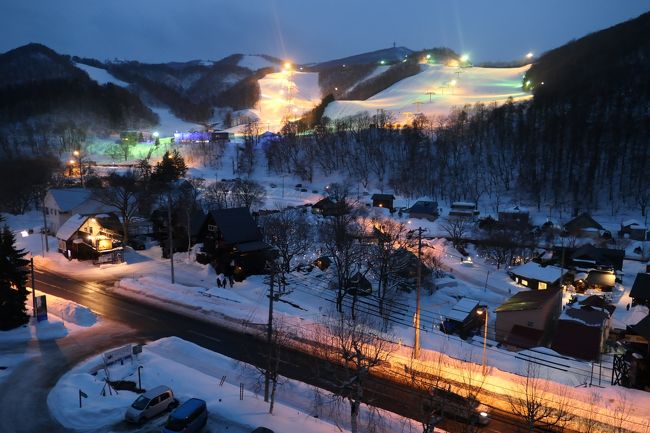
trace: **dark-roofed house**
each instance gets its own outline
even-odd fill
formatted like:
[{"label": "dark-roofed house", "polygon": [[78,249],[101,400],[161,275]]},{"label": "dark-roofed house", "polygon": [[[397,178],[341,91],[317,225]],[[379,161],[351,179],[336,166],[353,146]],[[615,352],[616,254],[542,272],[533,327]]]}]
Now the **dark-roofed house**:
[{"label": "dark-roofed house", "polygon": [[610,292],[614,289],[616,282],[616,274],[612,271],[594,270],[590,270],[585,281],[585,287],[588,289],[599,290],[605,292]]},{"label": "dark-roofed house", "polygon": [[312,213],[324,216],[337,216],[345,214],[347,210],[345,203],[337,203],[332,200],[328,197],[326,197],[316,202],[312,207]]},{"label": "dark-roofed house", "polygon": [[601,230],[605,229],[587,213],[583,213],[564,224],[564,230],[571,235],[577,236],[598,237]]},{"label": "dark-roofed house", "polygon": [[58,245],[58,250],[69,259],[92,260],[94,264],[115,263],[120,263],[124,261],[123,252],[122,235],[120,234],[121,226],[118,218],[113,214],[99,214],[83,215],[75,214],[68,219],[59,229],[56,234]]},{"label": "dark-roofed house", "polygon": [[467,202],[452,202],[451,207],[449,214],[450,217],[465,218],[473,219],[479,215],[479,212],[475,203]]},{"label": "dark-roofed house", "polygon": [[563,269],[553,266],[543,266],[534,262],[529,262],[522,265],[515,267],[510,270],[509,274],[517,283],[534,290],[544,290],[550,288],[559,288],[563,277],[566,271]]},{"label": "dark-roofed house", "polygon": [[629,295],[633,300],[632,305],[644,305],[650,307],[650,273],[638,273],[636,277]]},{"label": "dark-roofed house", "polygon": [[591,244],[587,244],[577,248],[571,248],[556,246],[553,249],[553,256],[562,267],[590,269],[605,268],[612,268],[618,270],[622,270],[625,251],[617,249],[600,248],[596,247]]},{"label": "dark-roofed house", "polygon": [[432,221],[434,221],[439,215],[438,203],[434,201],[426,201],[422,200],[414,203],[411,207],[406,210],[410,218],[414,218],[425,219]]},{"label": "dark-roofed house", "polygon": [[621,227],[619,231],[619,238],[627,237],[633,240],[645,241],[647,234],[647,227],[643,224],[640,223],[635,220],[631,219],[632,220],[627,220],[621,223]]},{"label": "dark-roofed house", "polygon": [[242,277],[246,275],[263,273],[267,255],[270,251],[270,246],[262,241],[262,235],[248,208],[234,208],[213,210],[206,215],[197,236],[197,242],[203,242],[203,251],[218,272]]},{"label": "dark-roofed house", "polygon": [[561,354],[581,359],[590,360],[599,360],[609,333],[610,323],[610,314],[608,310],[585,305],[579,308],[567,308],[558,319],[556,329],[551,348]]},{"label": "dark-roofed house", "polygon": [[505,303],[496,308],[496,340],[511,346],[521,348],[533,347],[543,345],[550,336],[550,324],[561,314],[562,292],[559,288],[539,291],[522,291],[509,298]]},{"label": "dark-roofed house", "polygon": [[393,202],[395,198],[393,194],[373,194],[371,198],[373,207],[380,207],[389,209],[393,209]]},{"label": "dark-roofed house", "polygon": [[448,313],[440,328],[443,332],[451,334],[454,333],[458,334],[462,337],[466,337],[479,321],[481,322],[485,319],[479,319],[478,313],[480,306],[478,300],[467,298],[461,298],[452,308]]},{"label": "dark-roofed house", "polygon": [[523,209],[517,206],[504,210],[498,212],[498,219],[499,223],[510,226],[526,226],[529,222],[529,213],[527,210]]}]

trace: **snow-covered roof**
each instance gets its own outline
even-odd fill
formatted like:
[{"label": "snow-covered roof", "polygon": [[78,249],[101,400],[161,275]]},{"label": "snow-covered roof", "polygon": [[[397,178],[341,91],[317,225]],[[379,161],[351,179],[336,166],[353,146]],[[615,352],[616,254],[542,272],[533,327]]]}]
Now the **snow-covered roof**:
[{"label": "snow-covered roof", "polygon": [[511,269],[511,272],[516,275],[524,278],[531,279],[548,283],[552,283],[559,279],[563,275],[565,271],[559,267],[551,266],[547,266],[543,267],[539,264],[534,262],[529,262],[525,264]]},{"label": "snow-covered roof", "polygon": [[51,189],[47,192],[53,199],[61,212],[67,212],[81,205],[90,199],[92,192],[89,190],[81,188],[66,188],[64,189]]},{"label": "snow-covered roof", "polygon": [[629,219],[627,220],[622,222],[621,225],[622,227],[635,226],[643,226],[637,220],[633,219]]},{"label": "snow-covered roof", "polygon": [[71,238],[74,233],[78,230],[89,217],[88,215],[84,216],[79,214],[75,214],[68,219],[59,229],[56,235],[57,239],[67,240]]},{"label": "snow-covered roof", "polygon": [[461,298],[458,302],[449,312],[447,316],[449,319],[461,322],[465,321],[470,313],[478,306],[479,302],[480,301],[468,298]]},{"label": "snow-covered roof", "polygon": [[601,327],[605,321],[609,318],[609,313],[591,308],[568,308],[563,311],[558,320],[575,321],[583,324],[587,326]]}]

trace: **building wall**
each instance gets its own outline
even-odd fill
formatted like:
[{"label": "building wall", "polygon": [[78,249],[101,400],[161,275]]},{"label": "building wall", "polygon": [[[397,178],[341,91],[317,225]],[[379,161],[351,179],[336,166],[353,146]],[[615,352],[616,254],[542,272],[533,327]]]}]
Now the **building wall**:
[{"label": "building wall", "polygon": [[520,325],[539,330],[547,330],[551,321],[555,320],[560,315],[562,298],[560,289],[555,296],[538,309],[533,310],[513,311],[502,311],[496,312],[496,337],[497,341],[504,341],[512,329],[514,325]]}]

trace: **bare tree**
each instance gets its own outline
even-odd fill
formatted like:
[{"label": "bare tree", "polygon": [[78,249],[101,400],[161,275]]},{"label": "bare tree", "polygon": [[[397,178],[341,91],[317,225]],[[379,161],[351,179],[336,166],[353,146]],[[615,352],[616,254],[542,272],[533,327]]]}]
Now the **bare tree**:
[{"label": "bare tree", "polygon": [[338,391],[335,393],[349,403],[351,432],[358,433],[358,428],[360,408],[364,397],[365,384],[372,371],[378,368],[390,355],[392,345],[381,337],[376,330],[375,323],[369,315],[359,313],[355,319],[350,316],[335,313],[327,317],[322,324],[322,329],[318,330],[315,336],[317,343],[314,347],[319,357],[339,366],[332,378]]},{"label": "bare tree", "polygon": [[634,411],[634,409],[630,401],[629,401],[627,393],[620,391],[618,397],[609,408],[612,422],[612,433],[623,433],[626,431],[625,424]]},{"label": "bare tree", "polygon": [[290,209],[268,215],[262,219],[262,226],[265,239],[268,243],[276,249],[281,260],[280,265],[284,272],[291,272],[291,263],[294,258],[303,254],[307,251],[312,242],[311,231],[311,227],[305,216],[300,210]]},{"label": "bare tree", "polygon": [[231,200],[235,206],[242,206],[250,208],[261,206],[266,198],[266,191],[264,187],[256,181],[248,180],[237,180],[232,183],[232,188],[230,192],[231,196]]},{"label": "bare tree", "polygon": [[510,407],[514,414],[523,418],[527,429],[531,433],[538,427],[550,428],[552,427],[561,429],[573,418],[573,414],[568,410],[571,399],[567,387],[561,385],[552,390],[550,381],[540,376],[539,366],[528,361],[523,372],[523,376],[518,380],[512,393],[507,396]]},{"label": "bare tree", "polygon": [[209,209],[221,209],[230,207],[230,200],[229,195],[231,186],[230,182],[220,181],[216,181],[207,187],[204,194],[204,202]]},{"label": "bare tree", "polygon": [[454,247],[461,246],[464,238],[470,232],[471,228],[471,222],[468,218],[458,217],[453,217],[448,219],[446,223],[442,224],[443,230],[448,234],[449,238],[452,242]]},{"label": "bare tree", "polygon": [[123,175],[115,173],[111,173],[106,180],[106,185],[95,190],[95,200],[101,203],[116,209],[119,212],[123,230],[123,240],[125,244],[128,242],[128,233],[130,224],[134,216],[138,213],[139,201],[145,190],[134,171],[129,171]]}]

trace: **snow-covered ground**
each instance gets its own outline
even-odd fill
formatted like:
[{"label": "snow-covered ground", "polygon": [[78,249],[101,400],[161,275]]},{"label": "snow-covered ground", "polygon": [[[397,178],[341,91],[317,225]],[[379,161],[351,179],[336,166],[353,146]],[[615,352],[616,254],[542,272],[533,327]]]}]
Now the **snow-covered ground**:
[{"label": "snow-covered ground", "polygon": [[89,75],[91,79],[95,81],[101,85],[111,83],[121,87],[128,87],[129,83],[120,80],[115,77],[111,74],[105,69],[95,67],[80,63],[75,63],[76,67],[85,71]]},{"label": "snow-covered ground", "polygon": [[[132,360],[127,359],[123,365],[115,363],[108,367],[111,380],[125,380],[137,383],[138,377],[137,369],[140,365],[142,388],[148,389],[160,385],[168,385],[181,403],[190,398],[200,398],[207,402],[209,418],[205,432],[228,431],[234,433],[247,433],[259,426],[265,426],[277,432],[341,433],[347,431],[348,410],[345,405],[339,406],[328,403],[334,400],[329,393],[295,381],[282,380],[277,392],[273,416],[268,413],[268,405],[256,391],[258,374],[254,368],[172,336],[144,345],[142,353]],[[52,413],[61,424],[72,429],[96,429],[109,426],[117,429],[124,418],[125,409],[136,399],[137,394],[129,391],[107,392],[103,395],[105,373],[103,369],[94,375],[90,373],[102,364],[101,356],[96,356],[78,365],[62,377],[48,396],[48,404]],[[378,432],[408,431],[414,427],[416,432],[418,424],[381,410],[382,422],[376,426]],[[164,414],[148,422],[145,428],[149,431],[153,428],[160,428],[168,417]],[[363,409],[360,426],[365,429],[370,418],[367,409]],[[89,397],[82,399],[82,409],[78,407],[79,389]],[[240,383],[245,387],[243,399],[240,399]]]},{"label": "snow-covered ground", "polygon": [[243,55],[241,60],[240,60],[237,65],[242,67],[247,68],[253,71],[268,67],[279,67],[278,64],[270,61],[266,58],[261,55]]},{"label": "snow-covered ground", "polygon": [[375,114],[378,109],[393,113],[398,123],[410,123],[414,114],[421,113],[427,116],[448,114],[452,108],[480,102],[488,103],[495,102],[501,104],[511,97],[515,100],[530,99],[531,94],[522,90],[522,77],[531,65],[515,68],[461,68],[439,65],[423,65],[424,71],[400,81],[387,89],[363,101],[336,101],[328,105],[324,115],[332,119],[349,116],[362,112]]}]

